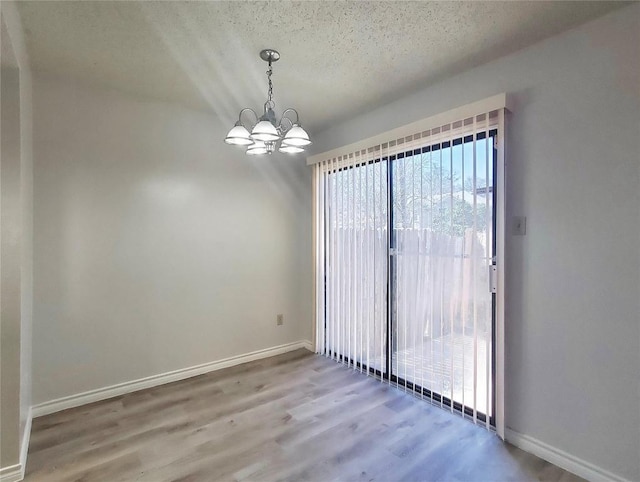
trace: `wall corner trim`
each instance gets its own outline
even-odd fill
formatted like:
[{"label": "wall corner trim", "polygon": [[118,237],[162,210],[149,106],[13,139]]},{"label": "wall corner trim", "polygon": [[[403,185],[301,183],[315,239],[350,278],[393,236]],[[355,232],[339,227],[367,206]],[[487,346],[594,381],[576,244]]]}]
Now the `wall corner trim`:
[{"label": "wall corner trim", "polygon": [[[33,417],[35,418],[68,409],[149,388],[173,382],[252,361],[277,355],[303,348],[311,351],[311,342],[306,339],[294,342],[259,350],[199,365],[147,377],[89,391],[53,400],[38,404],[33,407]],[[6,482],[2,478],[0,482]]]},{"label": "wall corner trim", "polygon": [[525,451],[537,456],[574,474],[593,482],[632,482],[607,470],[572,455],[559,449],[527,435],[522,434],[507,428],[505,433],[506,437],[506,441]]},{"label": "wall corner trim", "polygon": [[23,480],[25,473],[27,456],[30,438],[32,424],[33,412],[32,408],[30,406],[27,416],[25,427],[21,441],[20,456],[20,462],[17,464],[3,468],[0,468],[0,482],[17,482]]}]

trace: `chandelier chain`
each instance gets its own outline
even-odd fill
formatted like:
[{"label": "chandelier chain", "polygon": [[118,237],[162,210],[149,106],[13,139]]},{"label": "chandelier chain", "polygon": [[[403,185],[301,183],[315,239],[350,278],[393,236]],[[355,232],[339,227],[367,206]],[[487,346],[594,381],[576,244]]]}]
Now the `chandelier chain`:
[{"label": "chandelier chain", "polygon": [[269,67],[266,73],[267,73],[268,79],[268,100],[270,104],[272,101],[273,90],[273,86],[271,78],[272,74],[272,64],[270,60],[269,63]]}]

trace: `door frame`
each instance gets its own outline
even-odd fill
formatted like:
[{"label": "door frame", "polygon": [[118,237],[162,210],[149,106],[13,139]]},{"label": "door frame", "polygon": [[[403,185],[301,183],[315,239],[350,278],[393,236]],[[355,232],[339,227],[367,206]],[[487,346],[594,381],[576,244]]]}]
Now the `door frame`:
[{"label": "door frame", "polygon": [[503,441],[505,437],[505,310],[506,288],[505,278],[506,186],[506,145],[507,129],[506,116],[510,109],[510,100],[505,92],[379,134],[350,144],[307,157],[307,165],[314,166],[313,199],[312,221],[313,225],[313,271],[314,277],[313,344],[317,353],[323,353],[324,345],[324,287],[325,283],[324,262],[324,214],[322,209],[323,171],[330,162],[337,159],[345,159],[348,155],[371,146],[381,144],[392,139],[397,139],[486,112],[498,111],[498,132],[496,137],[497,163],[494,174],[497,178],[496,187],[496,276],[497,290],[495,298],[495,361],[494,365],[495,401],[494,412],[496,433]]}]

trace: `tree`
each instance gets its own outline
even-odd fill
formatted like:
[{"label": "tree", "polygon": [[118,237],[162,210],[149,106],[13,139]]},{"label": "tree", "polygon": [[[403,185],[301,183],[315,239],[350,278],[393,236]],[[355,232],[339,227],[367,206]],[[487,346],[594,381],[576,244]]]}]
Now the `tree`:
[{"label": "tree", "polygon": [[[486,180],[478,175],[475,181],[469,176],[463,183],[458,172],[451,172],[451,159],[437,155],[421,154],[391,161],[392,177],[391,193],[393,201],[393,229],[425,229],[453,236],[462,236],[466,229],[473,228],[482,232],[487,226]],[[379,161],[334,171],[330,176],[327,190],[333,225],[341,227],[379,228],[387,224],[388,212],[388,161]],[[474,207],[474,189],[476,190]]]}]

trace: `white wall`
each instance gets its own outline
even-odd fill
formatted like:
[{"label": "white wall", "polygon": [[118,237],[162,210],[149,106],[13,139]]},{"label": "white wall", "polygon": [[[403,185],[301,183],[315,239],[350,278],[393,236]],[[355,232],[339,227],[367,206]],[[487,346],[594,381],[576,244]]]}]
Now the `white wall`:
[{"label": "white wall", "polygon": [[[299,340],[310,338],[311,286],[310,173],[301,159],[274,157],[252,159],[222,142],[228,127],[213,117],[170,104],[146,101],[115,92],[91,88],[70,81],[36,76],[34,82],[35,227],[34,404],[91,390]],[[284,314],[284,326],[275,326],[277,313]]]},{"label": "white wall", "polygon": [[21,147],[21,177],[20,192],[22,237],[21,244],[21,332],[20,339],[21,343],[20,364],[21,369],[20,386],[20,426],[22,441],[28,440],[28,435],[23,434],[25,430],[30,430],[30,411],[32,403],[32,337],[33,303],[33,151],[32,84],[31,73],[25,49],[25,54],[20,70],[20,113],[21,135],[20,139]]},{"label": "white wall", "polygon": [[506,389],[506,426],[629,480],[640,480],[640,53],[640,5],[636,4],[509,56],[480,67],[338,125],[316,136],[315,154],[505,91],[513,95],[516,105],[508,124],[507,216],[527,215],[527,236],[507,238]]},{"label": "white wall", "polygon": [[1,406],[2,450],[0,461],[0,467],[17,463],[19,450],[20,366],[20,242],[21,235],[20,222],[20,158],[19,75],[18,69],[3,67],[0,75],[1,89],[1,108],[2,112],[1,127],[2,140],[1,145],[2,162],[1,167],[1,233],[0,258],[2,279],[1,284],[0,315],[1,352],[2,358],[0,380]]},{"label": "white wall", "polygon": [[1,274],[0,293],[1,303],[0,328],[1,379],[0,390],[0,420],[2,435],[0,442],[0,475],[19,473],[24,469],[21,458],[25,456],[29,433],[31,398],[31,358],[33,287],[32,258],[33,254],[32,237],[32,148],[31,79],[28,57],[26,52],[20,18],[13,2],[3,1],[0,7],[2,43],[2,73],[0,77],[2,137],[0,146],[1,182],[0,270]]}]

